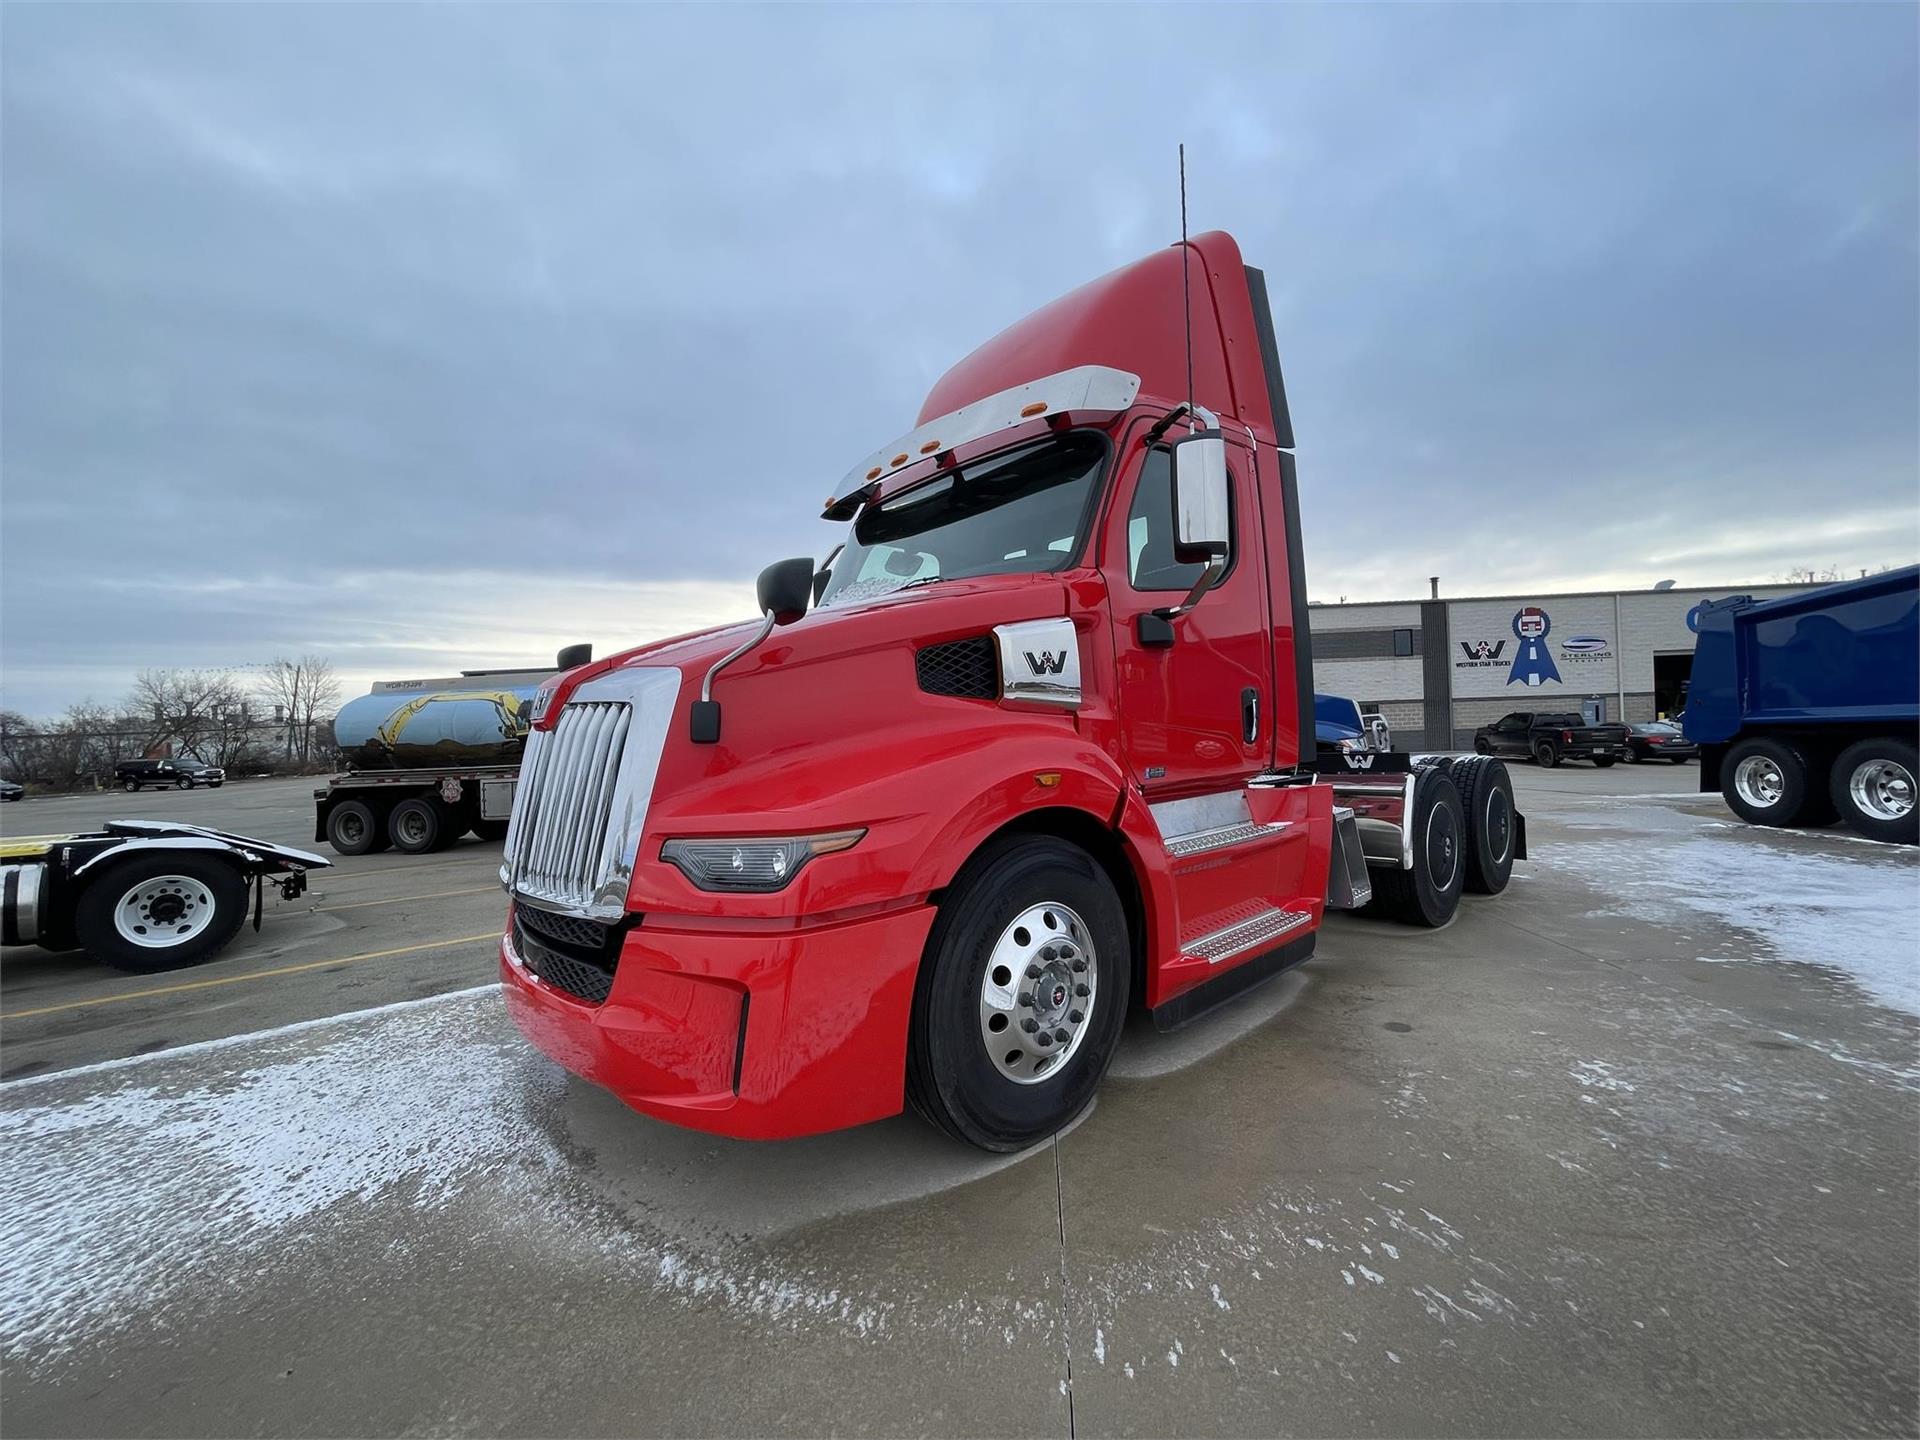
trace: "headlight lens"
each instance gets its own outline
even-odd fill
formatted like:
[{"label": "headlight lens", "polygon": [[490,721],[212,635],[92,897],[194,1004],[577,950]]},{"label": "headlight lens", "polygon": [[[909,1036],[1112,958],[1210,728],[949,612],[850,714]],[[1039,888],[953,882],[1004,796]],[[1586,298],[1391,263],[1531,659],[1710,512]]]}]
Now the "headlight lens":
[{"label": "headlight lens", "polygon": [[676,866],[695,886],[705,891],[769,893],[783,889],[812,857],[849,849],[866,834],[864,828],[826,834],[795,837],[698,839],[670,839],[663,844],[660,858]]},{"label": "headlight lens", "polygon": [[1337,747],[1340,751],[1354,753],[1365,752],[1368,748],[1368,740],[1362,736],[1356,737],[1346,737],[1337,741]]}]

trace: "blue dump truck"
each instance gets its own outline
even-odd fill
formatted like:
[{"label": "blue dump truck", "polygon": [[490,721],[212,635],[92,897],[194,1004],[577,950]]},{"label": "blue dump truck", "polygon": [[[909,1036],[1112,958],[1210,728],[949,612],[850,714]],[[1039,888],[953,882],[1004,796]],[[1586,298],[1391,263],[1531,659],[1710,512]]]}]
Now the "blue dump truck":
[{"label": "blue dump truck", "polygon": [[1916,740],[1920,738],[1920,565],[1777,599],[1756,602],[1748,595],[1701,603],[1688,617],[1697,638],[1684,726],[1688,738],[1701,746],[1701,790],[1719,789],[1736,814],[1758,824],[1818,826],[1842,820],[1862,835],[1881,841],[1920,844],[1920,808],[1916,808]]}]

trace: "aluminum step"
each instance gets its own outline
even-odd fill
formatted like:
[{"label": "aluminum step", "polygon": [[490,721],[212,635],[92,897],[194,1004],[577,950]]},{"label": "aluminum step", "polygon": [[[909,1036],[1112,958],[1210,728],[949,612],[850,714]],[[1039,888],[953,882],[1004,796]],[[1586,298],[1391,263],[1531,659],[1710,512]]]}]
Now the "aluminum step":
[{"label": "aluminum step", "polygon": [[1177,859],[1202,854],[1278,834],[1289,828],[1288,822],[1257,823],[1249,821],[1195,832],[1167,840],[1164,844],[1168,854]]},{"label": "aluminum step", "polygon": [[1215,964],[1263,946],[1311,922],[1311,914],[1272,907],[1264,910],[1248,919],[1212,932],[1183,947],[1187,954]]}]

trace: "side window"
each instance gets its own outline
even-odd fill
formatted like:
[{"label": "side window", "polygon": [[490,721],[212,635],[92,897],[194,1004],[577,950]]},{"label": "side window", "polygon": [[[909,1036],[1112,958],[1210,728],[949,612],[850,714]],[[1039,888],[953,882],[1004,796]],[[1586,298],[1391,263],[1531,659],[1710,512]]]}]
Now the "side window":
[{"label": "side window", "polygon": [[[1174,560],[1170,452],[1158,446],[1147,453],[1138,478],[1128,516],[1127,534],[1129,583],[1139,591],[1188,591],[1197,580],[1205,567],[1200,563],[1182,564]],[[1228,559],[1229,570],[1234,562],[1231,553]]]},{"label": "side window", "polygon": [[1423,654],[1423,649],[1421,632],[1407,627],[1393,630],[1393,652],[1396,657],[1408,657]]}]

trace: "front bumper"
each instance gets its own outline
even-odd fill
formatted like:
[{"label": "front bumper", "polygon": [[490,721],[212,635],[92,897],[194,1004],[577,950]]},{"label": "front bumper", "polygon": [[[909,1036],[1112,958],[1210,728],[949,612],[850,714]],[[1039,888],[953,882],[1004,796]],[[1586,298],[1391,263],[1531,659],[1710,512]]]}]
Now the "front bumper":
[{"label": "front bumper", "polygon": [[892,1115],[903,1108],[907,1040],[917,968],[935,910],[928,904],[837,922],[735,922],[652,916],[625,934],[605,1003],[591,1005],[531,973],[515,951],[511,927],[501,942],[501,972],[509,1012],[522,1033],[549,1057],[647,1114],[693,1128],[743,1138],[786,1138],[853,1126]]}]

